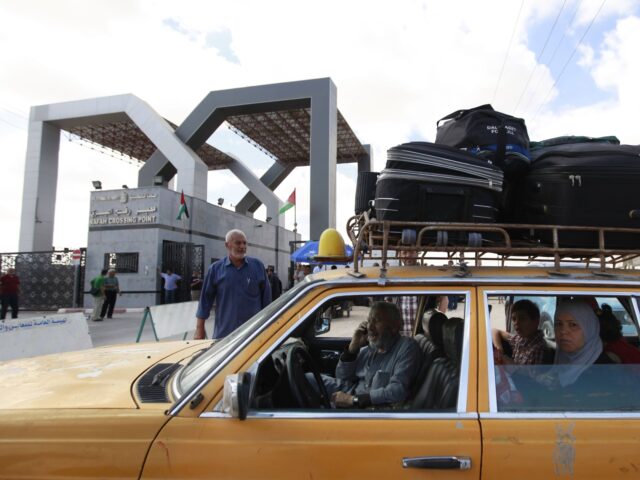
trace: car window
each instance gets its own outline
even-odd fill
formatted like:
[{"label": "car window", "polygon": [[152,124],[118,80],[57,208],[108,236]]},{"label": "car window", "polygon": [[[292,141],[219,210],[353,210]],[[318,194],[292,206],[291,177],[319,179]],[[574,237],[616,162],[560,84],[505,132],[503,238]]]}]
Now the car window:
[{"label": "car window", "polygon": [[[456,296],[451,304],[447,294],[363,293],[359,295],[334,295],[324,300],[285,337],[280,339],[273,350],[257,365],[250,395],[250,408],[256,410],[306,410],[381,411],[455,411],[457,407],[465,322],[466,295]],[[398,315],[398,336],[388,330],[388,315]],[[338,392],[346,394],[349,403],[356,396],[361,404],[340,404]],[[360,341],[353,351],[349,352],[350,343]],[[364,328],[361,334],[354,334],[359,327]]]},{"label": "car window", "polygon": [[[595,297],[601,309],[605,304],[610,306],[614,314],[621,323],[623,336],[628,337],[638,337],[638,330],[636,324],[634,323],[633,316],[617,297]],[[626,303],[628,304],[630,309],[630,303]]]},{"label": "car window", "polygon": [[[494,372],[491,392],[498,412],[615,412],[640,411],[640,351],[623,336],[623,325],[635,326],[633,318],[623,305],[630,305],[630,298],[617,295],[604,296],[584,295],[503,295],[507,308],[495,310],[495,305],[501,302],[500,295],[488,295],[489,305],[493,305],[490,323],[492,329],[490,344],[492,351],[490,359]],[[555,319],[553,341],[535,324],[543,322],[543,312]],[[499,329],[500,324],[510,326],[509,331]],[[539,312],[539,319],[532,318]]]}]

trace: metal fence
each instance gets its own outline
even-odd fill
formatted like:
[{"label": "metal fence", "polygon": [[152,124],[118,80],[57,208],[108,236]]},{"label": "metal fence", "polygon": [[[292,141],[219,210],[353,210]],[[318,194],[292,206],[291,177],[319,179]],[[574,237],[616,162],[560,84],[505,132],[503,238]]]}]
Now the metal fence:
[{"label": "metal fence", "polygon": [[21,310],[54,310],[82,305],[84,278],[86,259],[86,249],[82,248],[79,264],[75,265],[72,258],[73,252],[69,249],[40,252],[30,252],[0,253],[0,271],[6,273],[9,268],[15,268],[16,273],[20,280],[20,287],[19,304]]}]

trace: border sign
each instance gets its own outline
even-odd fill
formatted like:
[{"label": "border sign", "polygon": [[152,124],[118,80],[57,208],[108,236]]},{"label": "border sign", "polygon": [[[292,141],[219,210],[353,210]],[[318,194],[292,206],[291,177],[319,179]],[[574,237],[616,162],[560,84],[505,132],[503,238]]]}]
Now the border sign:
[{"label": "border sign", "polygon": [[87,322],[83,313],[74,313],[72,314],[60,314],[22,319],[15,319],[0,321],[0,361],[32,357],[41,355],[93,348]]}]

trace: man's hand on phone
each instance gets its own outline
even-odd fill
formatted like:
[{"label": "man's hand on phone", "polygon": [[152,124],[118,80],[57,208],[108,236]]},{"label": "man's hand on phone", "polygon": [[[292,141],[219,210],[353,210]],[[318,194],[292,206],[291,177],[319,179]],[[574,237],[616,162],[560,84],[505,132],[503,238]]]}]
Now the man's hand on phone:
[{"label": "man's hand on phone", "polygon": [[349,346],[349,352],[353,354],[357,354],[361,348],[365,346],[368,342],[368,325],[367,321],[362,321],[359,325],[355,331],[352,338],[351,342]]}]

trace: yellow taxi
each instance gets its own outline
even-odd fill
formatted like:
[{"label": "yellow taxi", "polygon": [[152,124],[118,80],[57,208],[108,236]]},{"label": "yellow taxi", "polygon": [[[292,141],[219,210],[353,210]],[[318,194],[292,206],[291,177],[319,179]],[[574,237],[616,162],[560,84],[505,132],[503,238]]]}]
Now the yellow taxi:
[{"label": "yellow taxi", "polygon": [[[589,365],[557,364],[566,342],[557,326],[554,336],[541,330],[546,356],[526,365],[502,361],[494,332],[514,336],[513,304],[526,298],[553,319],[566,298],[592,306],[595,315],[606,309],[615,312],[629,347],[638,349],[640,271],[604,266],[632,258],[600,247],[590,252],[555,249],[549,264],[538,266],[512,266],[505,250],[495,249],[494,265],[469,266],[460,257],[490,264],[482,247],[429,247],[444,254],[438,265],[431,265],[420,237],[407,246],[393,244],[393,231],[380,223],[381,245],[361,227],[355,234],[357,259],[364,240],[383,266],[340,268],[307,277],[223,340],[124,345],[0,363],[0,478],[110,478],[175,479],[234,478],[280,479],[321,478],[537,479],[546,478],[640,478],[640,365],[618,361]],[[338,408],[309,379],[333,374],[356,329],[377,300],[399,305],[410,337],[419,347],[421,363],[404,401],[387,404]],[[417,254],[417,265],[392,266],[402,250]],[[583,264],[574,268],[559,263],[570,256]],[[586,379],[580,389],[572,389],[577,377]],[[575,381],[549,381],[554,376]]]}]

